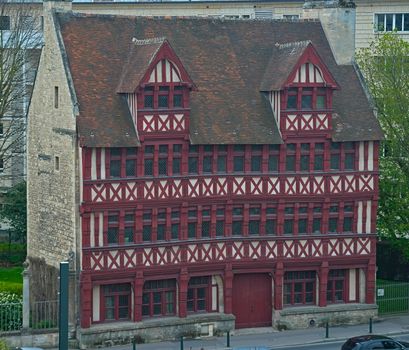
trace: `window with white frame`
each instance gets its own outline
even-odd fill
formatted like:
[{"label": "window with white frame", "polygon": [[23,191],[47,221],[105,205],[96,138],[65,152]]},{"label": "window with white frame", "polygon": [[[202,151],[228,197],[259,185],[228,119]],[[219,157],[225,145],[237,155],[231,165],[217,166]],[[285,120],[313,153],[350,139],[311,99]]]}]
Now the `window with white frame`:
[{"label": "window with white frame", "polygon": [[376,32],[389,32],[393,31],[404,32],[409,32],[409,13],[386,13],[382,14],[375,14],[375,19],[374,23]]}]

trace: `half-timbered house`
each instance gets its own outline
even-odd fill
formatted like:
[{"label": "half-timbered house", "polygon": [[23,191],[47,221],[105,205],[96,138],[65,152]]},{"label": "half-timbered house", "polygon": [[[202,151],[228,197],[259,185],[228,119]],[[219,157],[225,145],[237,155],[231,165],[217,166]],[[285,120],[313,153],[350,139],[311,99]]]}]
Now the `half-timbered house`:
[{"label": "half-timbered house", "polygon": [[[143,18],[79,14],[49,11],[45,18],[45,44],[29,113],[29,255],[33,274],[66,258],[71,250],[73,272],[77,277],[74,313],[80,319],[79,334],[84,345],[108,337],[137,334],[149,340],[185,334],[209,334],[237,328],[266,326],[305,327],[327,320],[331,322],[361,322],[374,315],[376,209],[378,197],[378,142],[382,135],[354,66],[337,64],[319,21],[232,20],[179,18]],[[46,7],[67,5],[63,3],[45,2]]]}]

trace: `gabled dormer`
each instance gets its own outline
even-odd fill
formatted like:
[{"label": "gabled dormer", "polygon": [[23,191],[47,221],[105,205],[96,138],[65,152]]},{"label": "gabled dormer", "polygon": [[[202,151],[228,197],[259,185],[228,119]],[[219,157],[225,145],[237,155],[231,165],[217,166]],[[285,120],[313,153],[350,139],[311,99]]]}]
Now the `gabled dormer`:
[{"label": "gabled dormer", "polygon": [[195,88],[194,84],[181,61],[168,41],[163,37],[143,40],[133,39],[127,63],[124,68],[123,73],[117,92],[125,95],[133,118],[139,134],[154,134],[166,132],[188,132],[188,116],[190,92]]},{"label": "gabled dormer", "polygon": [[[281,131],[289,131],[326,129],[330,127],[329,117],[326,113],[332,109],[332,100],[333,90],[340,88],[333,76],[313,45],[310,41],[303,41],[283,44],[277,44],[267,67],[260,87],[260,91],[269,93],[270,99],[275,117]],[[302,121],[297,119],[297,115],[303,112],[307,113]],[[314,117],[312,113],[320,113],[318,117]],[[286,125],[281,125],[284,119]],[[319,119],[319,122],[312,118]]]}]

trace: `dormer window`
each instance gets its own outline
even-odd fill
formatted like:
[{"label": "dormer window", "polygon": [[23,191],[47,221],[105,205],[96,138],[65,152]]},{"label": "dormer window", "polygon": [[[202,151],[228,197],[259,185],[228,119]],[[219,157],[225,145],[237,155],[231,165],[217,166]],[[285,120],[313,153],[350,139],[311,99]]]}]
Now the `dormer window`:
[{"label": "dormer window", "polygon": [[162,109],[183,108],[183,87],[179,85],[176,86],[172,85],[154,85],[150,86],[145,86],[143,91],[144,97],[144,109]]},{"label": "dormer window", "polygon": [[327,88],[319,87],[318,88],[314,87],[292,87],[287,90],[287,94],[286,110],[312,110],[314,109],[321,110],[328,108],[327,95],[329,92]]}]

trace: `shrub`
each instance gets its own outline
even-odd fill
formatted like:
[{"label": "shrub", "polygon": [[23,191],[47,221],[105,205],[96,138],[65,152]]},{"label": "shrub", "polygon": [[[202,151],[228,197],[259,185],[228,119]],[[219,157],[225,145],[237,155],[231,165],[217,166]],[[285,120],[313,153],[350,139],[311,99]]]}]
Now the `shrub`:
[{"label": "shrub", "polygon": [[9,348],[7,344],[4,339],[0,339],[0,350],[9,350]]},{"label": "shrub", "polygon": [[21,296],[14,294],[4,292],[0,292],[0,331],[7,331],[20,330],[22,326],[22,300]]}]

